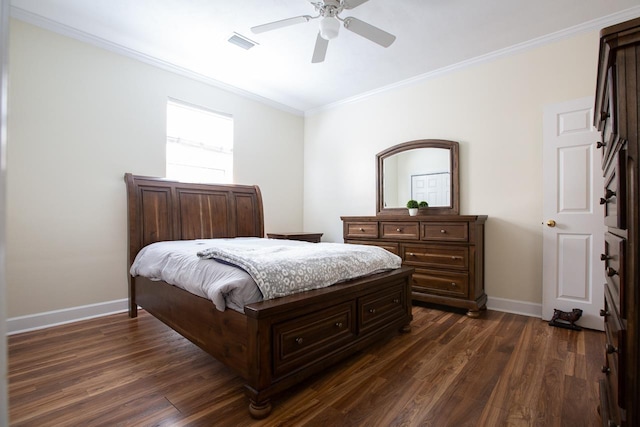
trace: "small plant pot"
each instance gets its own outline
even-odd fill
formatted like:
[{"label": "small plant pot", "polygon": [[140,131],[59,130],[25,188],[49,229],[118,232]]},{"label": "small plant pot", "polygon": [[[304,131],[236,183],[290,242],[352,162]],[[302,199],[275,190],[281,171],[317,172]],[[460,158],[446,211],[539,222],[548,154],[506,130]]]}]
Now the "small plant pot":
[{"label": "small plant pot", "polygon": [[416,208],[408,208],[409,214],[411,216],[416,216],[418,214],[418,210],[420,209]]}]

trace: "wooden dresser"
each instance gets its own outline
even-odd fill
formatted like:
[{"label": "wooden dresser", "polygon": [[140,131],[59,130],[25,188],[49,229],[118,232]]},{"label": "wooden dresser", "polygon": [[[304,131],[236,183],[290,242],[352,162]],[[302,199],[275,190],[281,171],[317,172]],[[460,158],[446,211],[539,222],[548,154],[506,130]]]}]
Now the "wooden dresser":
[{"label": "wooden dresser", "polygon": [[603,206],[606,230],[604,251],[601,257],[604,263],[607,280],[605,286],[605,306],[601,312],[605,323],[606,345],[603,351],[603,367],[604,379],[600,380],[601,412],[603,426],[640,426],[640,382],[638,376],[640,365],[639,357],[640,295],[639,285],[640,225],[639,221],[640,197],[640,122],[640,18],[604,29],[601,34],[594,123],[603,136],[597,147],[602,149],[602,163],[605,185],[600,202]]},{"label": "wooden dresser", "polygon": [[404,215],[381,215],[377,216],[342,216],[344,243],[377,245],[401,256],[404,265],[414,267],[415,271],[412,278],[412,300],[441,304],[468,309],[468,316],[475,317],[479,315],[479,311],[486,308],[487,297],[484,291],[484,224],[487,216],[433,215],[408,216]]}]

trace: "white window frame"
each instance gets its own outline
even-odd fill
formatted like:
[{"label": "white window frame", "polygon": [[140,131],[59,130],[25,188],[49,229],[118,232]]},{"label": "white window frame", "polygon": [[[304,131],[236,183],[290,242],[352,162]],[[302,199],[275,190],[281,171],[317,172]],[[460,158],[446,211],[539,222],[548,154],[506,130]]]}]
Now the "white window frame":
[{"label": "white window frame", "polygon": [[233,183],[233,119],[232,115],[214,111],[208,108],[169,98],[167,102],[166,151],[166,177],[170,179],[192,182],[213,183]]}]

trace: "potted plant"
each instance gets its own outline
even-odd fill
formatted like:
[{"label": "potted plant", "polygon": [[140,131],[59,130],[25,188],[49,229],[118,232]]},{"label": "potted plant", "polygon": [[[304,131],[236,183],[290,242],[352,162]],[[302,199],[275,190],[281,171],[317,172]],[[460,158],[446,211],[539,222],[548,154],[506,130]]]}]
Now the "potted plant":
[{"label": "potted plant", "polygon": [[418,208],[421,209],[427,208],[429,206],[427,202],[425,201],[420,201],[418,205]]},{"label": "potted plant", "polygon": [[409,215],[412,216],[413,216],[417,215],[419,206],[419,203],[415,200],[411,199],[413,200],[409,200],[406,205],[409,211]]}]

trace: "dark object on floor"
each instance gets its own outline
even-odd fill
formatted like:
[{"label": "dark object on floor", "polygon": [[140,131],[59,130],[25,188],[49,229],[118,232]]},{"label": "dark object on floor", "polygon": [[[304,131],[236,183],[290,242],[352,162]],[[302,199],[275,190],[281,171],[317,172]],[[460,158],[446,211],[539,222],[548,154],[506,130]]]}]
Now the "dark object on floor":
[{"label": "dark object on floor", "polygon": [[570,312],[565,312],[554,308],[554,313],[552,318],[549,322],[549,325],[579,331],[583,329],[579,326],[575,325],[575,323],[582,315],[583,311],[580,309],[574,309]]}]

